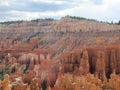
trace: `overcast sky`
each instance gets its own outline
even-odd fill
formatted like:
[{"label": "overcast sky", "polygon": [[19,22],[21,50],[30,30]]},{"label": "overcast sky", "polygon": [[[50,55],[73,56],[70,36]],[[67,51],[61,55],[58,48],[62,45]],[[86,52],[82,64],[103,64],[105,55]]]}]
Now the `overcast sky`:
[{"label": "overcast sky", "polygon": [[116,21],[120,20],[120,0],[0,0],[0,21],[20,20],[29,20],[39,18],[45,18],[47,17],[59,19],[60,17],[68,15],[77,16],[88,18],[89,18],[106,21]]}]

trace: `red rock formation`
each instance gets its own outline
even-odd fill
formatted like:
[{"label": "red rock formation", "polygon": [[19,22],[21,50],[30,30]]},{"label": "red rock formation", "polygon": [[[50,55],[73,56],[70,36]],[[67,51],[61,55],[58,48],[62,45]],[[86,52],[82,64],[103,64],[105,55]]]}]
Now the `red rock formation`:
[{"label": "red rock formation", "polygon": [[87,50],[85,50],[84,52],[83,50],[83,55],[80,62],[80,66],[81,68],[79,69],[83,68],[82,72],[83,71],[82,73],[81,71],[82,75],[85,75],[89,73],[89,68],[88,55]]},{"label": "red rock formation", "polygon": [[[18,83],[13,86],[14,90],[21,89],[34,90],[36,87],[36,90],[39,88],[51,90],[77,90],[81,89],[90,90],[102,90],[102,88],[111,88],[117,90],[119,90],[119,85],[120,63],[120,46],[119,33],[120,26],[93,21],[72,17],[67,16],[59,20],[42,20],[27,22],[16,23],[7,25],[0,25],[0,75],[2,79],[7,72],[10,76],[11,83],[15,81],[15,78],[22,77],[23,82],[16,82]],[[39,79],[37,81],[31,80],[36,77]],[[23,81],[25,83],[29,85],[24,87]],[[9,81],[8,79],[6,88],[8,88]],[[5,88],[4,86],[0,86]]]},{"label": "red rock formation", "polygon": [[96,76],[102,80],[106,80],[105,71],[105,66],[106,68],[105,63],[105,55],[104,51],[99,51],[98,54],[96,62],[96,68],[95,66],[96,71],[95,69],[96,73],[95,71]]},{"label": "red rock formation", "polygon": [[27,64],[28,65],[28,69],[32,70],[34,67],[34,65],[40,64],[40,58],[39,60],[38,55],[30,53],[29,54],[25,54],[20,57],[18,62],[22,64]]},{"label": "red rock formation", "polygon": [[21,79],[20,77],[15,79],[17,80],[16,81],[12,83],[12,88],[10,89],[15,90],[26,90],[27,88],[27,84],[24,84]]},{"label": "red rock formation", "polygon": [[2,89],[5,90],[11,90],[10,85],[9,75],[6,74],[4,77],[4,79],[1,83]]},{"label": "red rock formation", "polygon": [[34,78],[31,82],[30,86],[30,90],[39,90],[38,79]]}]

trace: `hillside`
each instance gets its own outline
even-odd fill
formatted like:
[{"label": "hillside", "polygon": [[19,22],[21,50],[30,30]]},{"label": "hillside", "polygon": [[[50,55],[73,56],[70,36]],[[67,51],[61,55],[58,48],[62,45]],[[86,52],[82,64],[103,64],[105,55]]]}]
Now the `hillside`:
[{"label": "hillside", "polygon": [[[95,20],[76,17],[68,16],[64,16],[60,20],[48,19],[42,19],[27,21],[6,22],[0,24],[0,80],[1,78],[0,87],[4,88],[4,84],[1,83],[4,82],[11,85],[13,90],[19,90],[19,88],[23,88],[20,90],[40,90],[41,87],[44,90],[101,90],[105,90],[109,89],[114,90],[120,90],[120,75],[119,77],[120,71],[120,25],[107,23],[99,22]],[[21,77],[22,83],[18,82]],[[27,84],[29,85],[24,85],[23,83]],[[119,84],[113,84],[117,82]],[[5,90],[10,90],[8,89],[2,89]],[[7,81],[4,79],[7,78]],[[24,87],[20,87],[20,85]],[[10,74],[9,75],[4,74]]]}]

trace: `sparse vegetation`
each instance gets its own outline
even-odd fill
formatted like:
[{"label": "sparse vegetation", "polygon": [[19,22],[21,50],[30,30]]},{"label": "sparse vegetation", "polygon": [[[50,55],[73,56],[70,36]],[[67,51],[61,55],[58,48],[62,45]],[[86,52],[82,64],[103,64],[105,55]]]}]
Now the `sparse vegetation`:
[{"label": "sparse vegetation", "polygon": [[7,25],[15,23],[21,23],[25,21],[6,21],[4,22],[0,22],[0,24],[6,24]]},{"label": "sparse vegetation", "polygon": [[[6,24],[7,25],[15,23],[21,23],[25,21],[23,20],[20,20],[16,21],[8,21],[0,22],[0,24]],[[46,18],[44,19],[39,19],[31,20],[31,22],[38,22],[40,20],[45,20],[52,21],[56,19],[50,18]]]},{"label": "sparse vegetation", "polygon": [[7,66],[6,68],[0,68],[0,80],[3,80],[4,75],[7,74],[8,74],[9,70]]},{"label": "sparse vegetation", "polygon": [[66,17],[68,17],[74,19],[85,20],[92,21],[96,21],[98,20],[92,19],[88,19],[83,17],[71,16],[67,15]]},{"label": "sparse vegetation", "polygon": [[46,20],[51,21],[56,20],[52,18],[46,18],[44,19],[39,19],[31,20],[31,22],[37,22],[42,20]]}]

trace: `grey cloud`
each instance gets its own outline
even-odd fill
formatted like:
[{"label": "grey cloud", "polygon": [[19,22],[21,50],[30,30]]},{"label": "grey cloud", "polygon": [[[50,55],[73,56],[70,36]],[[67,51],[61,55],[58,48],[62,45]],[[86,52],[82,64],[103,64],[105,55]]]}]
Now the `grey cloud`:
[{"label": "grey cloud", "polygon": [[48,3],[38,2],[34,2],[28,1],[30,2],[24,1],[19,1],[16,3],[14,3],[9,6],[5,6],[4,8],[4,6],[0,6],[0,11],[4,11],[2,12],[13,10],[19,11],[23,11],[38,12],[38,11],[40,12],[43,11],[41,12],[48,11],[57,11],[67,9],[73,7],[75,7],[69,4],[70,3],[66,4],[62,4]]},{"label": "grey cloud", "polygon": [[[28,12],[32,13],[37,12],[44,12],[48,11],[51,12],[55,12],[63,10],[74,7],[75,6],[77,5],[73,4],[72,5],[73,0],[65,1],[66,3],[59,4],[53,3],[38,2],[34,2],[29,0],[11,0],[13,1],[9,4],[11,5],[5,6],[1,5],[0,8],[0,20],[4,20],[3,21],[7,19],[13,18],[17,18],[24,17],[24,15],[20,14],[22,12]],[[18,11],[19,13],[9,13],[12,11]],[[61,0],[59,1],[63,1],[65,0]]]}]

